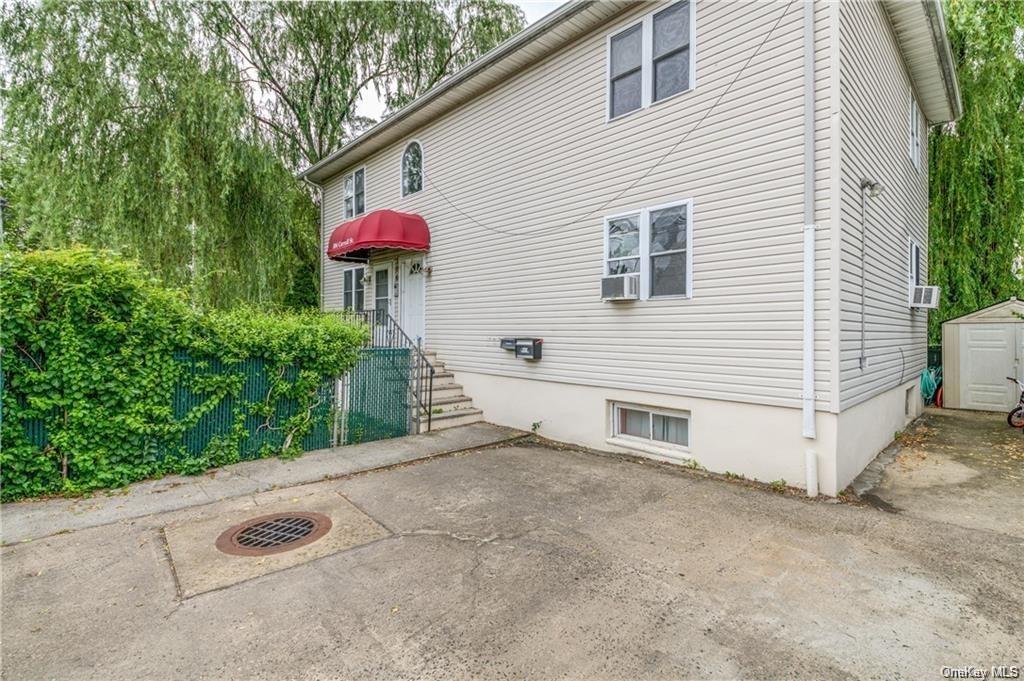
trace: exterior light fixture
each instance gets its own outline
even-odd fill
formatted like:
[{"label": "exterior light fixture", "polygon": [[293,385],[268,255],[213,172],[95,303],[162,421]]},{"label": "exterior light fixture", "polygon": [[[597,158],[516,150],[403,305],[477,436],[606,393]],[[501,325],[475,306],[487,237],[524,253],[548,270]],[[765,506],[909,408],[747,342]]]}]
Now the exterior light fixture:
[{"label": "exterior light fixture", "polygon": [[882,185],[876,181],[865,179],[863,179],[860,186],[862,192],[866,192],[867,195],[873,198],[878,197],[883,191]]}]

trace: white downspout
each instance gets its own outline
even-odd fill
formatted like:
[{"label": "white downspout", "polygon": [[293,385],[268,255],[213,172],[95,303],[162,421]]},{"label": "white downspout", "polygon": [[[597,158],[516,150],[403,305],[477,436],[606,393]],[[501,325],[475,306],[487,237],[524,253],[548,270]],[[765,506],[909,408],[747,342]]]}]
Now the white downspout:
[{"label": "white downspout", "polygon": [[[802,354],[802,437],[812,440],[816,439],[814,381],[815,366],[814,361],[815,249],[814,200],[815,178],[815,62],[814,39],[814,0],[806,0],[804,4],[804,193],[803,228],[803,329]],[[818,492],[817,455],[814,449],[808,448],[805,453],[806,487],[809,496],[816,496]]]}]

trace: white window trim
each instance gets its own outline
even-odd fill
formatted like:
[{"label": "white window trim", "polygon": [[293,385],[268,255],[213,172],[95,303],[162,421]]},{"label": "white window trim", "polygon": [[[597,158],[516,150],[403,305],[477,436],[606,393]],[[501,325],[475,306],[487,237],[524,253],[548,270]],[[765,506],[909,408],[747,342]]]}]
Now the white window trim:
[{"label": "white window trim", "polygon": [[[363,264],[359,264],[346,267],[342,271],[342,305],[343,309],[349,309],[345,307],[345,297],[346,293],[345,282],[345,277],[348,272],[352,272],[352,295],[353,301],[352,309],[358,312],[362,310],[355,309],[355,300],[356,282],[360,280],[363,282],[363,310],[366,309],[366,284],[365,284],[367,265]],[[357,270],[364,270],[362,275],[357,281],[356,274]]]},{"label": "white window trim", "polygon": [[[606,88],[605,123],[622,120],[633,114],[674,99],[693,91],[697,86],[696,59],[697,52],[696,9],[697,0],[689,0],[690,22],[689,51],[690,51],[688,88],[658,101],[653,101],[653,16],[682,0],[669,2],[642,17],[619,25],[606,36],[606,67],[605,82]],[[641,107],[612,118],[611,111],[611,47],[613,38],[638,25],[642,24],[641,35],[642,52],[641,57]]]},{"label": "white window trim", "polygon": [[[367,177],[366,166],[361,166],[353,169],[350,173],[343,176],[342,181],[342,209],[344,220],[351,220],[370,211],[367,200]],[[362,212],[355,212],[355,197],[354,180],[355,174],[361,171],[364,179],[363,194],[364,204]],[[346,207],[345,203],[347,199],[346,190],[346,185],[350,177],[353,183],[353,215],[350,216],[346,214]]]},{"label": "white window trim", "polygon": [[[411,139],[404,144],[399,158],[399,194],[402,199],[422,193],[425,189],[426,177],[426,160],[425,147],[419,139]],[[405,153],[409,146],[415,143],[419,146],[421,155],[421,190],[407,194],[405,191],[404,174],[404,162]]]},{"label": "white window trim", "polygon": [[[609,414],[609,437],[605,440],[610,444],[641,451],[674,461],[691,458],[693,435],[693,426],[692,413],[611,400]],[[687,445],[683,445],[619,433],[618,409],[623,408],[646,412],[649,414],[651,434],[653,431],[653,416],[658,415],[675,418],[685,419],[687,423]]]},{"label": "white window trim", "polygon": [[[388,293],[387,297],[388,303],[388,313],[395,318],[395,269],[393,260],[377,264],[372,266],[372,271],[373,277],[370,284],[372,288],[364,289],[364,309],[369,310],[377,310],[377,280],[378,272],[383,271],[387,271],[388,275]],[[369,293],[369,302],[372,302],[372,306],[367,306],[367,293]]]},{"label": "white window trim", "polygon": [[[924,251],[919,242],[915,238],[910,238],[908,246],[908,257],[909,259],[907,272],[908,282],[910,286],[918,285],[923,286],[927,285],[922,266],[915,271],[915,250],[919,253],[918,261],[923,263]],[[920,278],[921,283],[915,281]]]},{"label": "white window trim", "polygon": [[910,111],[909,124],[910,128],[909,151],[910,158],[915,168],[920,170],[922,166],[922,130],[921,111],[912,92],[910,95]]},{"label": "white window trim", "polygon": [[[628,217],[638,216],[640,248],[640,268],[638,273],[640,277],[640,300],[658,300],[691,299],[693,294],[693,198],[688,198],[648,207],[626,211],[606,216],[603,221],[603,243],[602,276],[630,276],[628,275],[607,275],[609,244],[609,223],[613,220]],[[687,224],[686,229],[686,294],[679,294],[652,296],[650,292],[651,288],[650,257],[650,216],[652,212],[686,205]],[[668,251],[665,253],[673,253],[679,251]]]}]

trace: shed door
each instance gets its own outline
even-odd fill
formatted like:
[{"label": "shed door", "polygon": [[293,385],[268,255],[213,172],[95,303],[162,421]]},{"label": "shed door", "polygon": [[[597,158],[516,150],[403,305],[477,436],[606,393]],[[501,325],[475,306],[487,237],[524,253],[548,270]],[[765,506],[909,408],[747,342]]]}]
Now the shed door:
[{"label": "shed door", "polygon": [[1010,409],[1017,401],[1015,386],[1007,380],[1007,376],[1016,376],[1018,372],[1016,353],[1018,324],[962,324],[961,329],[961,408],[968,409],[998,411]]}]

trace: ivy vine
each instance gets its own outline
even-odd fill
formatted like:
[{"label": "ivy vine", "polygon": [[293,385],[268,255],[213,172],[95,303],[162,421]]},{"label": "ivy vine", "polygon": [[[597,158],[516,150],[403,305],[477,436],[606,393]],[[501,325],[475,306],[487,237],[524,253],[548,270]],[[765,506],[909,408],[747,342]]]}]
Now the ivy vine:
[{"label": "ivy vine", "polygon": [[[244,308],[226,312],[193,310],[182,292],[162,287],[136,264],[108,253],[79,248],[66,251],[3,252],[0,292],[3,386],[0,464],[0,496],[4,501],[53,494],[72,494],[121,485],[170,472],[195,473],[239,460],[245,442],[262,442],[255,456],[295,455],[325,406],[325,383],[355,365],[367,330],[337,316],[313,311],[289,312]],[[183,438],[204,419],[226,410],[231,412],[197,451],[187,448]],[[258,396],[247,385],[258,368],[261,373]],[[183,393],[191,397],[187,410],[179,409]]]}]

